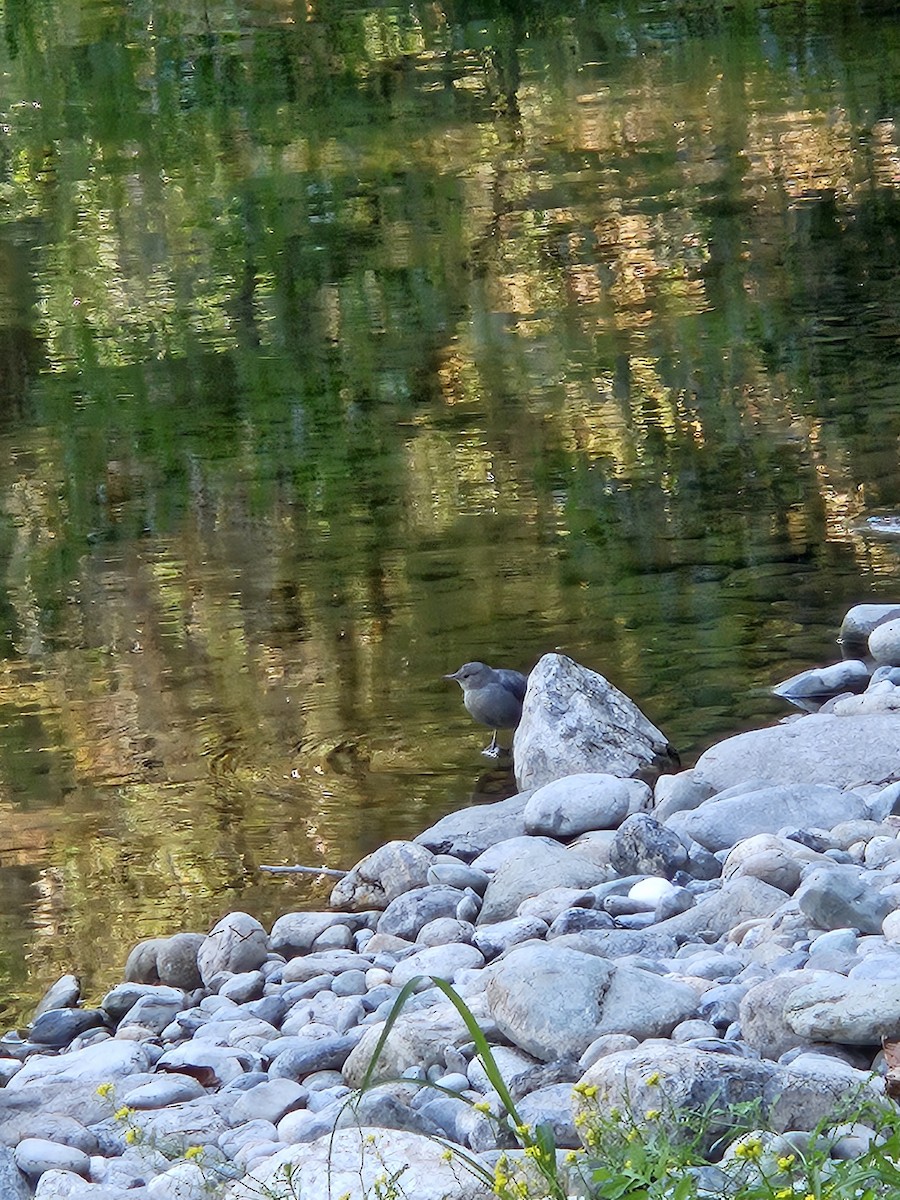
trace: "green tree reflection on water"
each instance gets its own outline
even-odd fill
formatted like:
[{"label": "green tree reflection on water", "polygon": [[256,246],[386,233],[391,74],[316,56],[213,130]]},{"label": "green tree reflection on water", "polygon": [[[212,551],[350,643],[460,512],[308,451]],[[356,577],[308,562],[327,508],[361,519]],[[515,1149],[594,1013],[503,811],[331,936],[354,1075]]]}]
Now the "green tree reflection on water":
[{"label": "green tree reflection on water", "polygon": [[323,888],[262,878],[260,862],[350,863],[381,840],[413,834],[473,791],[480,735],[439,676],[473,655],[524,668],[556,646],[605,673],[637,699],[690,757],[713,738],[779,712],[759,690],[803,665],[836,656],[835,627],[849,602],[896,595],[896,547],[859,531],[866,514],[900,504],[898,358],[898,31],[889,5],[546,5],[138,4],[21,0],[4,8],[0,68],[0,386],[0,612],[0,802],[7,830],[0,859],[0,976],[11,1019],[61,970],[82,971],[94,992],[114,979],[138,937],[209,925],[227,908],[244,907],[263,918],[324,901]]}]

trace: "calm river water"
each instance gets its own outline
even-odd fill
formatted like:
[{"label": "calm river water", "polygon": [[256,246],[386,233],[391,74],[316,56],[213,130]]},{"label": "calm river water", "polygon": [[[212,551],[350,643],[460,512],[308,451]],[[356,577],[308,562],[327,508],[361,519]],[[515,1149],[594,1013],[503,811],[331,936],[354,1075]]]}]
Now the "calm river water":
[{"label": "calm river water", "polygon": [[892,3],[506,3],[355,4],[282,0],[49,0],[4,7],[0,45],[0,794],[0,1004],[7,1024],[22,1018],[48,981],[72,969],[96,999],[139,938],[209,925],[235,907],[269,922],[283,910],[321,905],[328,892],[311,881],[266,877],[261,863],[349,865],[386,838],[411,835],[447,811],[509,785],[478,756],[485,739],[442,676],[470,657],[524,669],[555,648],[602,672],[631,695],[691,761],[713,739],[782,714],[765,689],[803,666],[837,659],[836,629],[850,603],[900,597],[900,546],[873,520],[900,510],[900,27]]}]

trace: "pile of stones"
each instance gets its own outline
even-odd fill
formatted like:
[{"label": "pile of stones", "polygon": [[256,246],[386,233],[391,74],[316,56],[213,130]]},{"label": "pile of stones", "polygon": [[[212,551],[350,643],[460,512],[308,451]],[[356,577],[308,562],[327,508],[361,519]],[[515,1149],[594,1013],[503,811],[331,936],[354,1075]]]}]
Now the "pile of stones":
[{"label": "pile of stones", "polygon": [[[818,711],[726,740],[705,753],[693,769],[654,777],[654,764],[670,753],[664,737],[606,681],[558,655],[549,655],[533,670],[516,746],[516,777],[531,784],[510,799],[449,815],[411,842],[390,842],[357,864],[335,887],[329,911],[286,913],[268,931],[248,913],[230,912],[207,934],[178,934],[136,946],[121,982],[95,1007],[83,1006],[75,977],[64,977],[45,996],[26,1035],[0,1038],[0,1197],[49,1200],[197,1200],[213,1191],[232,1200],[285,1196],[363,1200],[381,1175],[399,1174],[398,1192],[420,1200],[477,1200],[491,1191],[462,1164],[466,1154],[490,1168],[513,1139],[465,1019],[434,978],[452,983],[490,1044],[522,1121],[552,1126],[559,1148],[580,1146],[578,1112],[586,1088],[605,1107],[658,1110],[759,1100],[775,1130],[810,1130],[850,1094],[885,1105],[882,1039],[900,1031],[900,610],[861,605],[844,621],[846,645],[885,625],[861,657],[787,681],[782,692],[819,705]],[[872,1133],[859,1125],[836,1133],[833,1154],[853,1157]],[[386,1022],[406,984],[413,991],[378,1052]],[[602,721],[624,722],[632,738],[597,736]]]}]

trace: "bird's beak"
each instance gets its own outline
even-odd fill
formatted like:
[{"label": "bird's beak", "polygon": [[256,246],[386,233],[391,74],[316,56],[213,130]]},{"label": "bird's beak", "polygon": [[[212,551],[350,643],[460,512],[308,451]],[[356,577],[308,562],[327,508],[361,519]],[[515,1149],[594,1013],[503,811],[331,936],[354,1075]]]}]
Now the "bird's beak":
[{"label": "bird's beak", "polygon": [[443,678],[449,680],[458,681],[459,677],[459,671],[449,674],[443,675]]}]

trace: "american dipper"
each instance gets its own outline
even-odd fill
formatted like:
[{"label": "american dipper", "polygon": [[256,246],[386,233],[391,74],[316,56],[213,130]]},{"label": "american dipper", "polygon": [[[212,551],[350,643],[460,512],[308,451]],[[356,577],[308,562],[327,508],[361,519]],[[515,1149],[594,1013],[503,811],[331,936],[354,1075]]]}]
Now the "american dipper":
[{"label": "american dipper", "polygon": [[463,702],[470,715],[477,721],[493,729],[492,742],[483,752],[485,756],[495,758],[501,753],[500,748],[497,744],[497,734],[499,729],[514,729],[520,722],[527,683],[526,675],[512,669],[494,669],[484,663],[475,661],[466,663],[455,672],[443,677],[458,682],[463,691]]}]

